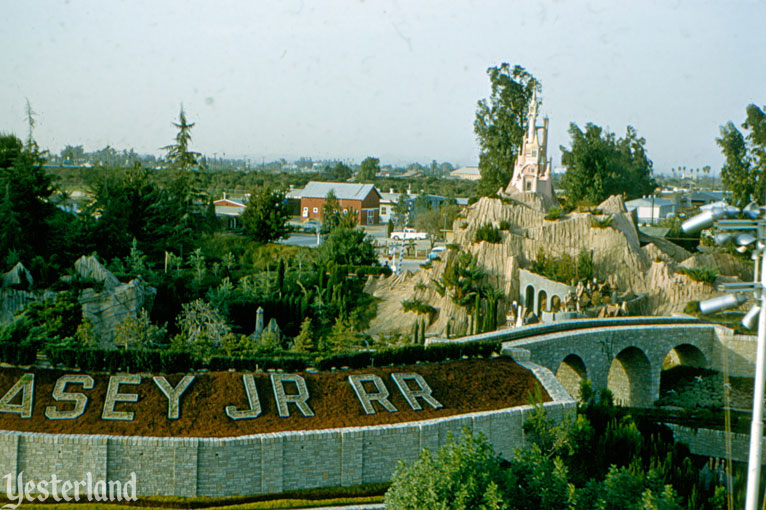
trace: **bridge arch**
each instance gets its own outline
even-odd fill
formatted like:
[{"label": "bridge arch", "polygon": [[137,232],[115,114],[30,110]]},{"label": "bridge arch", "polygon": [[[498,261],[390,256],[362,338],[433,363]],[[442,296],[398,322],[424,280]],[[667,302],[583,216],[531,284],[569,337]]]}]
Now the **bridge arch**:
[{"label": "bridge arch", "polygon": [[542,317],[542,312],[546,312],[548,307],[547,298],[547,294],[545,290],[541,290],[538,292],[537,313],[538,317]]},{"label": "bridge arch", "polygon": [[534,286],[531,284],[526,287],[524,298],[525,296],[525,299],[522,305],[527,308],[528,311],[534,311],[534,303],[535,291]]},{"label": "bridge arch", "polygon": [[569,354],[560,364],[556,372],[556,377],[573,399],[580,400],[580,387],[581,381],[588,378],[587,369],[584,362],[581,357],[576,354]]},{"label": "bridge arch", "polygon": [[703,351],[696,346],[686,343],[675,346],[669,351],[665,357],[662,364],[662,369],[665,370],[680,365],[688,366],[698,368],[709,368],[709,363]]},{"label": "bridge arch", "polygon": [[651,395],[652,381],[651,364],[644,351],[634,346],[623,349],[613,360],[609,368],[607,380],[607,386],[613,394],[616,402],[621,405],[637,407],[643,407],[651,405],[653,400]]},{"label": "bridge arch", "polygon": [[551,299],[550,311],[554,313],[561,311],[561,307],[562,303],[560,296],[556,295],[553,295]]}]

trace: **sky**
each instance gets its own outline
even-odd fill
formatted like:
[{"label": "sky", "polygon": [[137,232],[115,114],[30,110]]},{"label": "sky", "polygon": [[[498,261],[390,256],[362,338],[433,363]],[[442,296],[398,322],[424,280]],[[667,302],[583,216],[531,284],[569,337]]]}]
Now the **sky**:
[{"label": "sky", "polygon": [[636,127],[659,174],[678,166],[719,168],[724,161],[715,142],[721,125],[729,121],[742,124],[747,104],[766,105],[766,0],[443,1],[421,0],[240,0],[82,0],[3,0],[3,16],[0,20],[0,131],[26,137],[26,100],[37,114],[34,136],[40,145],[57,154],[67,145],[83,145],[87,152],[109,146],[160,155],[174,139],[180,105],[194,123],[192,149],[214,157],[248,157],[254,162],[306,157],[357,162],[371,155],[386,163],[449,161],[456,165],[477,165],[479,149],[473,129],[477,101],[490,95],[487,68],[506,62],[526,68],[542,83],[541,112],[550,118],[549,153],[558,167],[561,145],[569,146],[568,125],[592,122],[623,137],[627,124]]}]

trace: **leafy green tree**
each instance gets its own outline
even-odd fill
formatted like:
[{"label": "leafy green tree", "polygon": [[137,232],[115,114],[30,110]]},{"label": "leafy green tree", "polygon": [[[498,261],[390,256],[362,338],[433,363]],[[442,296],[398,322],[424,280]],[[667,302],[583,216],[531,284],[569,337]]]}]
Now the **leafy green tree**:
[{"label": "leafy green tree", "polygon": [[760,204],[764,204],[764,194],[766,190],[766,115],[762,109],[752,103],[746,109],[746,120],[742,126],[747,132],[746,138],[731,121],[721,128],[721,137],[715,140],[721,148],[726,161],[721,170],[722,183],[733,193],[734,202],[739,206],[744,206],[753,198]]},{"label": "leafy green tree", "polygon": [[429,234],[430,246],[432,249],[437,239],[441,237],[441,231],[446,224],[446,219],[440,210],[431,209],[417,215],[415,222],[415,227],[419,230],[427,232]]},{"label": "leafy green tree", "polygon": [[561,146],[562,162],[567,168],[562,183],[569,203],[573,204],[583,201],[596,204],[615,194],[624,194],[630,199],[651,193],[656,188],[656,183],[652,176],[652,162],[648,159],[645,149],[645,139],[638,137],[636,130],[628,125],[625,138],[618,139],[615,135],[592,123],[587,123],[584,133],[575,123],[571,123],[569,131],[571,138],[571,150]]},{"label": "leafy green tree", "polygon": [[435,455],[427,448],[423,449],[415,462],[409,466],[403,462],[399,463],[393,476],[392,483],[385,496],[386,508],[394,510],[419,509],[505,509],[510,507],[505,497],[509,490],[511,481],[502,467],[501,458],[496,454],[487,440],[482,436],[473,436],[466,429],[463,434],[457,441],[450,435],[447,442]]},{"label": "leafy green tree", "polygon": [[334,166],[329,172],[335,180],[339,181],[344,182],[351,178],[353,172],[351,168],[342,162],[337,162]]},{"label": "leafy green tree", "polygon": [[379,159],[372,157],[366,157],[362,162],[359,168],[357,176],[357,180],[360,182],[373,182],[373,181],[380,170]]},{"label": "leafy green tree", "polygon": [[377,264],[377,256],[374,247],[363,230],[357,229],[338,228],[331,232],[324,240],[317,250],[317,259],[319,263],[325,265],[332,263],[340,265],[355,266],[361,266]]},{"label": "leafy green tree", "polygon": [[539,88],[539,84],[535,78],[522,67],[517,65],[512,67],[507,63],[503,63],[499,66],[488,68],[487,73],[490,79],[491,89],[490,98],[478,101],[474,128],[480,147],[479,167],[481,174],[479,185],[479,193],[483,196],[492,195],[509,183],[525,130],[529,103],[535,90]]},{"label": "leafy green tree", "polygon": [[[0,135],[0,208],[3,220],[0,230],[0,264],[22,262],[35,273],[35,278],[39,281],[42,272],[47,273],[45,268],[67,257],[72,246],[67,241],[75,217],[60,210],[53,205],[50,199],[54,192],[53,176],[47,173],[43,165],[45,157],[31,137],[25,145],[15,135]],[[35,269],[30,263],[37,258],[40,262]]]},{"label": "leafy green tree", "polygon": [[151,323],[148,312],[144,309],[141,309],[136,317],[129,315],[125,317],[115,329],[115,334],[114,341],[116,345],[126,349],[131,348],[141,348],[143,349],[156,348],[163,343],[167,333],[165,327],[159,327]]},{"label": "leafy green tree", "polygon": [[314,351],[316,346],[315,344],[314,335],[312,328],[312,321],[310,317],[306,317],[301,324],[300,332],[293,342],[291,349],[292,351],[304,353]]},{"label": "leafy green tree", "polygon": [[352,229],[356,227],[357,212],[352,209],[344,211],[341,207],[340,203],[332,189],[331,189],[326,196],[324,204],[322,208],[322,219],[321,234],[328,234],[338,228],[343,228]]},{"label": "leafy green tree", "polygon": [[178,130],[176,137],[175,143],[162,148],[168,151],[166,158],[172,168],[183,171],[197,168],[199,164],[199,153],[191,151],[189,147],[191,140],[191,130],[195,125],[195,123],[189,123],[186,118],[185,111],[181,105],[178,122],[173,124]]},{"label": "leafy green tree", "polygon": [[173,339],[174,347],[186,349],[204,356],[208,356],[220,348],[231,334],[231,330],[221,313],[209,303],[202,299],[197,299],[182,306],[182,310],[176,320],[180,333]]},{"label": "leafy green tree", "polygon": [[338,317],[332,327],[328,335],[321,339],[320,344],[320,350],[324,352],[331,352],[336,353],[352,351],[356,345],[356,336],[351,321]]},{"label": "leafy green tree", "polygon": [[4,134],[0,134],[0,169],[7,169],[12,167],[16,159],[20,156],[23,149],[23,144],[20,139],[15,136],[16,135],[2,133]]},{"label": "leafy green tree", "polygon": [[181,175],[160,183],[147,169],[137,167],[128,170],[105,174],[91,184],[94,201],[87,207],[85,218],[98,214],[100,220],[87,224],[87,243],[82,246],[89,251],[98,250],[100,255],[108,259],[128,256],[133,238],[137,239],[139,248],[151,259],[156,259],[168,251],[190,251],[201,233],[210,230],[211,223],[192,197],[188,180]]},{"label": "leafy green tree", "polygon": [[289,215],[286,205],[284,193],[264,186],[251,194],[250,200],[241,216],[245,234],[255,241],[265,243],[289,237],[291,229],[288,223]]}]

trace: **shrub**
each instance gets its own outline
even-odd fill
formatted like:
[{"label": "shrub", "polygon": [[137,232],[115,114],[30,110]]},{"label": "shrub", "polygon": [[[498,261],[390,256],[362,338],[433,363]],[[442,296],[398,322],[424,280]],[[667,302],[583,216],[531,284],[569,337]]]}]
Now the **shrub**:
[{"label": "shrub", "polygon": [[461,222],[460,227],[462,229],[466,229],[468,226],[468,222],[464,221],[465,222]]},{"label": "shrub", "polygon": [[599,228],[601,229],[611,227],[614,215],[610,214],[603,218],[591,217],[591,226],[595,228]]},{"label": "shrub", "polygon": [[499,229],[502,230],[508,231],[511,227],[511,223],[509,221],[505,220],[501,220],[499,223]]},{"label": "shrub", "polygon": [[451,359],[460,359],[464,356],[469,357],[489,357],[492,353],[501,351],[501,342],[478,342],[476,343],[458,343],[438,344],[427,348],[420,345],[411,345],[372,352],[370,351],[338,354],[323,358],[316,362],[316,369],[325,370],[335,367],[364,368],[371,366],[404,365],[419,362],[439,362]]},{"label": "shrub", "polygon": [[545,220],[549,220],[551,221],[560,219],[563,215],[563,211],[559,208],[558,207],[550,209],[545,215],[544,218]]},{"label": "shrub", "polygon": [[414,312],[420,314],[432,315],[436,313],[436,309],[429,304],[423,302],[418,299],[413,299],[411,300],[406,300],[402,301],[402,308],[407,312]]},{"label": "shrub", "polygon": [[485,223],[476,231],[475,238],[475,242],[485,241],[491,243],[497,243],[501,242],[501,236],[499,230],[490,223]]},{"label": "shrub", "polygon": [[0,343],[0,361],[13,365],[29,365],[35,362],[37,354],[37,348],[33,343],[25,342],[19,344],[5,341]]},{"label": "shrub", "polygon": [[714,269],[703,267],[693,268],[681,267],[677,270],[681,273],[686,275],[695,281],[707,283],[712,285],[716,281],[718,274]]},{"label": "shrub", "polygon": [[687,302],[684,309],[684,313],[690,314],[694,315],[700,313],[699,302],[700,301],[694,300]]},{"label": "shrub", "polygon": [[446,444],[435,454],[426,448],[421,452],[418,459],[410,465],[400,462],[393,476],[391,488],[385,495],[385,507],[393,509],[416,508],[501,508],[499,504],[509,491],[508,486],[516,482],[504,472],[501,457],[495,453],[490,444],[483,436],[473,437],[467,427],[457,441],[450,435]]}]

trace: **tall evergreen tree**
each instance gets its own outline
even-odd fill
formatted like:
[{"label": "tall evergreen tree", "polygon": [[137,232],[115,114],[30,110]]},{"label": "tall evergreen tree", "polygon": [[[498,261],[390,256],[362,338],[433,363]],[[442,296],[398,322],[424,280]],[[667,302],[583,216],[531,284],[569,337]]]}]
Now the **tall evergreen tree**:
[{"label": "tall evergreen tree", "polygon": [[291,229],[288,223],[289,213],[286,206],[284,192],[277,190],[273,190],[267,187],[263,187],[252,193],[246,208],[241,217],[246,235],[256,241],[265,243],[285,238],[289,236]]},{"label": "tall evergreen tree", "polygon": [[181,105],[178,122],[173,124],[178,130],[176,137],[175,143],[162,148],[168,151],[166,158],[172,168],[183,171],[196,169],[199,164],[198,162],[200,154],[189,149],[191,138],[191,130],[195,125],[195,123],[189,123],[186,118],[185,111]]}]

